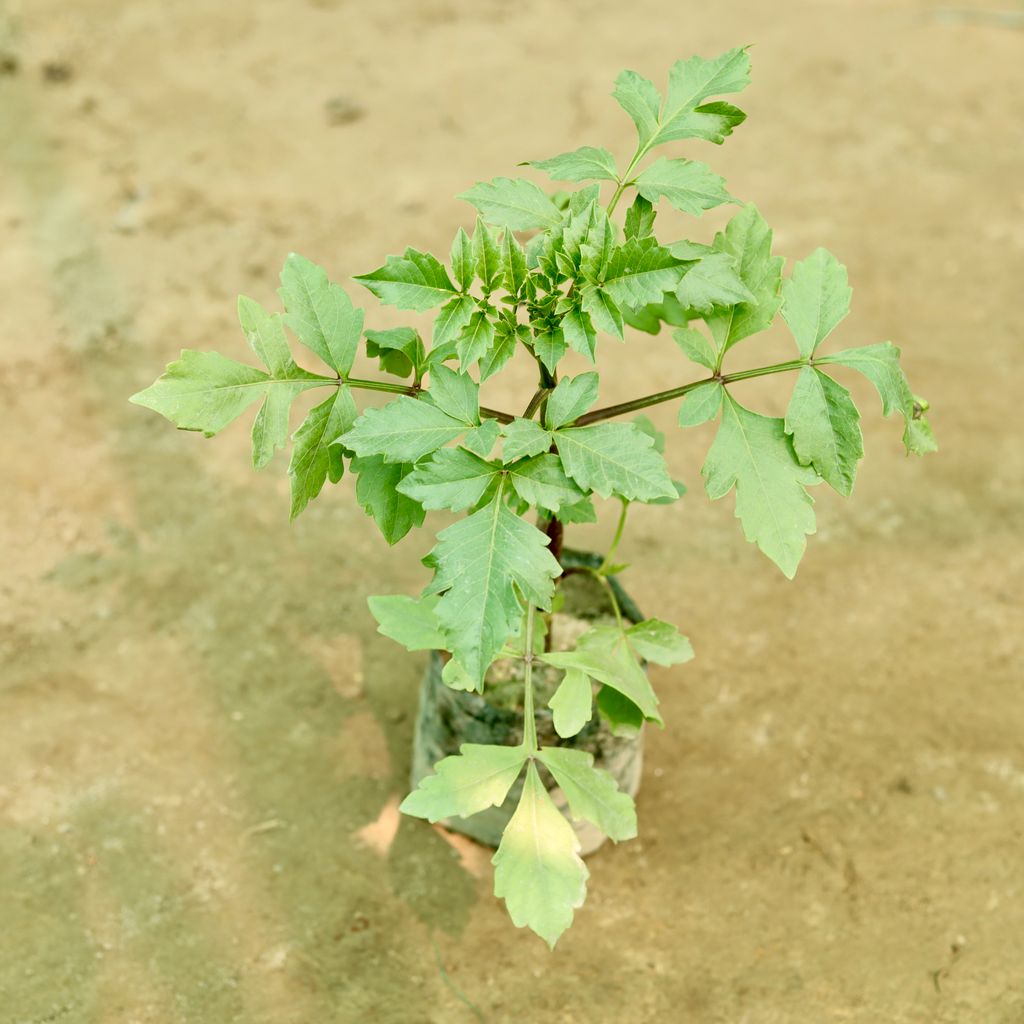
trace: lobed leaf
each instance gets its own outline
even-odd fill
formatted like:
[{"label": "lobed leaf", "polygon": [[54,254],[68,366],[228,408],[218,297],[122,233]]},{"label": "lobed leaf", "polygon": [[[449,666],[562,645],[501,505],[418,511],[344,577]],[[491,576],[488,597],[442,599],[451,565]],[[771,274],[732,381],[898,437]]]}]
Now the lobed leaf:
[{"label": "lobed leaf", "polygon": [[476,505],[495,482],[501,468],[460,447],[439,449],[428,461],[421,463],[397,485],[398,491],[416,501],[426,510],[449,509],[453,511],[460,511]]},{"label": "lobed leaf", "polygon": [[678,416],[678,422],[681,427],[695,426],[713,420],[718,416],[723,400],[725,392],[723,387],[719,381],[715,380],[702,383],[684,397]]},{"label": "lobed leaf", "polygon": [[669,476],[663,457],[654,450],[653,441],[632,423],[599,423],[590,426],[561,429],[555,432],[555,442],[567,474],[585,491],[594,491],[606,498],[614,494],[631,500],[646,501],[661,497],[676,498],[676,491]]},{"label": "lobed leaf", "polygon": [[562,219],[562,214],[552,200],[534,183],[525,179],[513,179],[498,177],[489,182],[482,182],[456,197],[466,200],[476,207],[485,221],[496,226],[506,226],[514,231],[549,228],[558,225]]},{"label": "lobed leaf", "polygon": [[592,179],[618,181],[618,173],[614,157],[607,149],[585,146],[546,160],[528,162],[529,165],[544,171],[557,180],[580,182]]},{"label": "lobed leaf", "polygon": [[349,468],[357,475],[356,488],[356,499],[365,512],[373,518],[388,544],[393,545],[403,538],[412,528],[421,526],[425,517],[424,510],[420,505],[397,490],[398,484],[414,469],[411,464],[385,462],[382,455],[354,458]]},{"label": "lobed leaf", "polygon": [[588,410],[597,401],[599,378],[597,372],[587,372],[572,378],[562,378],[547,398],[544,419],[546,427],[553,430],[572,422]]},{"label": "lobed leaf", "polygon": [[723,204],[736,202],[725,189],[725,179],[716,174],[704,163],[692,160],[660,158],[647,168],[634,181],[638,194],[653,203],[664,197],[674,208],[697,217],[703,212]]},{"label": "lobed leaf", "polygon": [[377,632],[397,642],[410,651],[435,650],[444,650],[446,642],[436,615],[437,597],[414,598],[404,595],[370,596],[367,601],[371,613],[378,624]]},{"label": "lobed leaf", "polygon": [[384,266],[369,274],[358,275],[354,278],[384,303],[398,308],[422,312],[441,306],[449,302],[458,292],[441,263],[432,254],[420,252],[409,246],[402,257],[388,256]]},{"label": "lobed leaf", "polygon": [[564,793],[573,817],[582,818],[594,824],[611,839],[616,842],[636,838],[637,824],[635,805],[631,797],[618,789],[615,779],[609,772],[594,767],[594,757],[590,752],[563,747],[549,747],[540,749],[537,757],[548,769]]},{"label": "lobed leaf", "polygon": [[826,249],[818,248],[806,259],[796,263],[791,276],[782,286],[782,314],[790,329],[802,356],[810,359],[817,347],[848,314],[853,290],[849,287],[846,268]]},{"label": "lobed leaf", "polygon": [[341,449],[331,442],[352,425],[357,415],[355,404],[347,385],[341,384],[334,395],[313,408],[293,436],[293,448],[288,471],[291,484],[291,503],[290,518],[294,520],[321,491],[327,477],[336,484],[343,476],[344,466]]},{"label": "lobed leaf", "polygon": [[467,430],[467,422],[451,416],[430,403],[406,396],[402,396],[381,407],[367,409],[338,440],[359,456],[381,455],[389,463],[413,463],[455,439]]}]

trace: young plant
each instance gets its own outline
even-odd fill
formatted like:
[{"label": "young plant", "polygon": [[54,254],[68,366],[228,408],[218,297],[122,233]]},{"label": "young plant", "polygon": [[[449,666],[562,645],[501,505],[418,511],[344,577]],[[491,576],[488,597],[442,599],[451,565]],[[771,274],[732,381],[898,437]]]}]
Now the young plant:
[{"label": "young plant", "polygon": [[[393,545],[435,509],[465,514],[440,532],[425,563],[434,575],[421,595],[370,598],[381,632],[412,650],[449,651],[442,678],[452,688],[482,692],[493,661],[515,657],[524,663],[524,736],[517,746],[468,745],[442,761],[401,806],[404,812],[434,821],[499,805],[525,770],[522,796],[494,857],[496,890],[517,926],[528,926],[553,945],[584,900],[587,875],[573,828],[553,804],[540,775],[541,767],[562,787],[573,816],[590,820],[615,841],[636,835],[634,804],[583,750],[538,744],[532,675],[538,662],[565,672],[551,703],[557,733],[568,741],[598,712],[617,726],[662,721],[644,662],[673,666],[693,656],[677,628],[656,618],[630,625],[619,613],[609,575],[630,506],[674,502],[684,489],[670,477],[662,452],[664,440],[643,417],[627,418],[652,405],[680,401],[679,426],[719,423],[701,472],[711,500],[735,491],[735,511],[747,538],[792,578],[816,523],[810,488],[823,482],[849,496],[863,451],[858,409],[834,372],[859,371],[877,387],[884,413],[902,416],[906,449],[919,455],[935,448],[922,400],[912,395],[891,342],[825,353],[818,350],[848,313],[851,293],[845,268],[825,249],[816,249],[783,278],[783,258],[772,254],[772,232],[754,205],[743,205],[711,243],[659,240],[655,234],[656,207],[663,202],[691,216],[735,200],[706,163],[676,156],[649,157],[666,144],[690,139],[721,144],[746,116],[720,97],[744,89],[750,78],[745,47],[709,60],[694,56],[671,67],[666,95],[634,71],[620,73],[613,95],[638,129],[637,147],[622,171],[610,151],[589,146],[528,164],[563,182],[589,183],[551,197],[530,179],[497,177],[462,194],[479,212],[471,234],[457,230],[446,266],[434,255],[411,248],[356,280],[383,303],[418,313],[436,311],[429,346],[414,327],[364,331],[364,314],[320,267],[293,253],[281,272],[282,315],[241,297],[238,318],[261,368],[208,352],[186,350],[152,386],[131,398],[184,428],[214,435],[259,401],[252,432],[253,464],[262,469],[289,440],[291,404],[301,392],[327,390],[291,437],[291,518],[346,471],[355,476],[355,498]],[[559,560],[564,524],[594,522],[594,498],[612,499],[622,508],[611,551],[593,573],[607,589],[618,622],[591,628],[571,651],[547,652],[535,633],[536,613],[549,612],[564,570]],[[670,325],[680,384],[624,402],[598,407],[599,373],[558,374],[569,349],[597,365],[599,337],[624,341],[627,326],[653,334]],[[735,370],[724,365],[737,346],[769,327],[780,310],[795,343],[793,359]],[[785,417],[764,416],[740,403],[729,390],[734,382],[781,372],[796,375]],[[501,411],[480,405],[480,384],[499,375],[516,356],[536,362],[537,390]],[[286,328],[331,372],[306,370],[293,360]],[[386,380],[352,375],[358,352],[377,360]],[[358,410],[354,393],[366,390],[393,396],[386,404]],[[625,196],[632,197],[621,226],[611,219]]]}]

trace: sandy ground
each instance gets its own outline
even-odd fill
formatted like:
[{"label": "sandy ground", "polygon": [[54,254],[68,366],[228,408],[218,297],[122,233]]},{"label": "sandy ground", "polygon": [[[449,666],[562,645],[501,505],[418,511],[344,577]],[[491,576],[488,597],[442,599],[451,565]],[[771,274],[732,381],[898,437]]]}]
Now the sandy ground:
[{"label": "sandy ground", "polygon": [[[920,0],[739,3],[343,2],[339,0],[8,0],[0,5],[0,407],[3,460],[0,548],[0,1020],[5,1024],[576,1022],[1021,1024],[1024,1020],[1024,608],[1021,271],[1024,254],[1024,36],[1020,7],[950,11]],[[374,635],[366,594],[417,591],[427,535],[388,551],[355,507],[347,480],[288,527],[284,463],[253,475],[244,425],[209,443],[125,402],[184,346],[244,353],[232,306],[239,290],[271,303],[279,263],[294,248],[347,279],[409,243],[441,252],[472,210],[451,197],[475,181],[584,143],[629,152],[632,127],[608,96],[615,72],[631,66],[662,80],[672,59],[754,41],[755,83],[741,99],[751,118],[724,147],[699,151],[775,224],[778,250],[797,258],[823,243],[849,264],[856,306],[837,343],[900,342],[916,390],[931,399],[941,455],[910,461],[864,386],[868,459],[851,502],[819,498],[820,530],[796,582],[788,582],[742,540],[728,500],[711,507],[697,485],[708,434],[673,435],[672,468],[694,487],[681,506],[638,513],[623,551],[638,603],[681,625],[699,650],[696,663],[655,675],[669,729],[653,732],[639,808],[642,838],[593,857],[590,899],[556,952],[512,926],[491,894],[487,858],[393,812],[404,785],[421,662]],[[623,400],[679,373],[669,344],[640,337],[611,357],[603,400]],[[780,411],[787,386],[774,377],[742,392],[763,410]],[[611,516],[573,536],[575,546],[601,546],[611,534]],[[785,350],[782,334],[736,367]],[[373,311],[368,323],[391,327],[401,314]],[[721,221],[710,215],[694,232],[706,238]]]}]

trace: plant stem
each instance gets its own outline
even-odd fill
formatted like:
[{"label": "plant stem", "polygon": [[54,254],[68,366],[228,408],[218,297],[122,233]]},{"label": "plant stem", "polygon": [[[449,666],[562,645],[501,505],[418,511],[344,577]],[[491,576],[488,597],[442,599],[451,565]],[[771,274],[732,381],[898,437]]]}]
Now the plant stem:
[{"label": "plant stem", "polygon": [[526,618],[524,652],[524,727],[523,744],[529,756],[537,753],[539,749],[537,740],[532,673],[534,656],[533,647],[534,621],[534,606],[528,602],[526,612]]},{"label": "plant stem", "polygon": [[607,209],[607,214],[611,216],[626,187],[630,184],[630,175],[645,153],[646,149],[642,147],[638,147],[625,171],[621,177],[616,190],[609,203]]},{"label": "plant stem", "polygon": [[620,499],[622,506],[616,530],[610,547],[601,565],[596,572],[603,576],[606,574],[623,534],[630,502],[625,499]]},{"label": "plant stem", "polygon": [[591,411],[578,418],[573,425],[582,426],[636,411],[681,397],[703,384],[718,381],[724,385],[743,380],[798,369],[808,364],[808,360],[799,359],[729,374],[717,374],[674,388],[615,405]]},{"label": "plant stem", "polygon": [[624,632],[625,628],[621,612],[615,592],[607,575],[602,574],[600,570],[589,570],[601,583],[609,596],[613,611],[620,631]]},{"label": "plant stem", "polygon": [[[332,383],[338,385],[345,383],[354,388],[415,397],[426,389],[418,384],[409,385],[355,378],[329,380],[325,378],[325,383]],[[515,417],[511,414],[481,406],[479,410],[481,417],[495,419],[502,423],[510,423]]]},{"label": "plant stem", "polygon": [[531,398],[529,403],[521,417],[527,419],[532,418],[537,409],[549,394],[549,389],[540,386]]}]

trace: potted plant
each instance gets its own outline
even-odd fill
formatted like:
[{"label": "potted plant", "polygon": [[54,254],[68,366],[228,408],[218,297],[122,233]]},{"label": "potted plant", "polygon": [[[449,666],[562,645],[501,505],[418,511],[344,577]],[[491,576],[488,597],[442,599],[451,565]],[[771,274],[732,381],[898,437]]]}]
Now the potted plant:
[{"label": "potted plant", "polygon": [[[920,454],[935,448],[922,400],[914,397],[899,364],[899,350],[888,342],[824,353],[819,348],[847,314],[851,295],[844,266],[822,248],[797,263],[784,280],[782,258],[771,254],[772,232],[754,206],[744,204],[711,242],[661,241],[655,235],[656,207],[662,202],[693,216],[733,200],[722,178],[697,159],[652,154],[665,144],[691,139],[722,143],[746,115],[721,98],[749,84],[749,59],[743,47],[710,59],[692,57],[671,67],[666,95],[634,71],[619,75],[613,95],[637,126],[638,145],[623,170],[606,149],[585,147],[530,165],[577,188],[551,196],[528,178],[495,178],[461,195],[479,211],[472,233],[457,230],[447,263],[412,247],[356,280],[383,303],[434,317],[429,346],[414,327],[364,331],[364,314],[321,268],[293,253],[281,274],[282,314],[241,297],[240,322],[260,368],[212,352],[185,351],[153,385],[131,398],[184,428],[214,435],[259,401],[251,436],[254,466],[262,469],[291,438],[291,517],[347,472],[355,477],[355,498],[393,545],[437,509],[461,515],[439,533],[425,564],[432,577],[421,595],[370,598],[380,631],[414,651],[431,651],[417,726],[413,790],[401,807],[409,814],[450,824],[495,845],[495,888],[517,926],[529,926],[553,946],[583,901],[588,871],[581,857],[605,836],[624,840],[637,834],[634,806],[643,722],[662,723],[645,664],[675,665],[693,656],[688,641],[667,621],[642,617],[616,580],[618,546],[632,505],[677,501],[684,488],[670,478],[662,452],[665,440],[639,412],[658,403],[678,402],[681,428],[717,420],[717,432],[701,471],[711,500],[732,492],[745,536],[792,578],[816,523],[809,488],[822,482],[849,496],[863,451],[858,409],[833,374],[859,370],[877,387],[884,413],[902,416],[906,450]],[[559,374],[570,350],[598,366],[598,338],[624,339],[627,326],[653,335],[672,327],[665,361],[680,384],[615,404],[600,404],[598,371]],[[773,365],[729,367],[735,346],[769,327],[780,309],[796,344],[792,359]],[[794,391],[783,419],[745,408],[730,392],[731,383],[778,372],[794,374]],[[620,514],[611,549],[602,556],[573,551],[562,544],[565,525],[594,521],[596,499],[613,500]],[[515,358],[535,361],[538,382],[532,395],[502,395],[503,412],[480,403]],[[298,395],[314,388],[327,393],[290,436],[290,408]],[[329,370],[316,372],[295,363],[286,328]],[[371,379],[352,373],[358,352],[378,361],[383,377]],[[360,410],[355,395],[380,391],[389,401]],[[620,226],[613,217],[626,197],[631,200]]]}]

